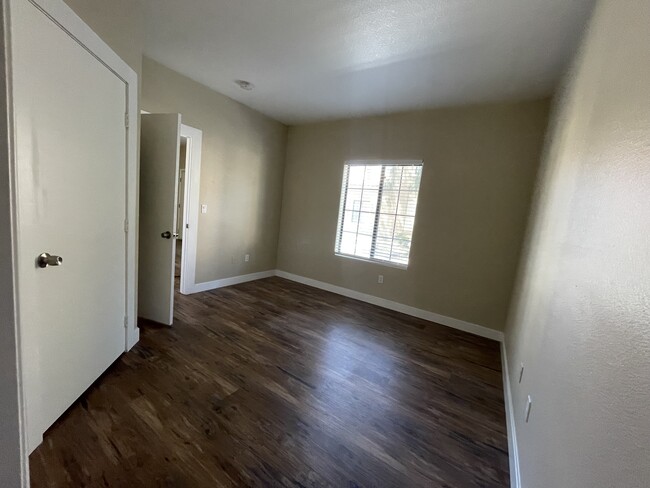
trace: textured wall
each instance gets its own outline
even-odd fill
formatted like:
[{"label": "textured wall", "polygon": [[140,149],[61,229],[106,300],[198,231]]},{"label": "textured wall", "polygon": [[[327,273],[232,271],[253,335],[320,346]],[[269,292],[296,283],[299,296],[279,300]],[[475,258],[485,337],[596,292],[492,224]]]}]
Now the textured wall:
[{"label": "textured wall", "polygon": [[[138,2],[127,0],[106,1],[94,0],[66,0],[67,4],[138,73],[141,85],[140,107],[151,112],[180,112],[184,122],[203,130],[203,161],[201,179],[201,203],[209,204],[208,214],[200,215],[196,277],[198,283],[275,268],[281,198],[281,191],[286,139],[286,127],[279,123],[148,59],[143,57],[143,10]],[[247,253],[251,254],[251,261],[245,264],[243,256]]]},{"label": "textured wall", "polygon": [[143,19],[143,11],[138,1],[132,0],[64,0],[75,12],[98,35],[139,75],[141,74],[142,55],[144,40]]},{"label": "textured wall", "polygon": [[[291,127],[289,133],[278,265],[282,270],[499,330],[504,327],[526,223],[533,186],[539,163],[548,113],[548,100],[542,101],[454,108]],[[334,248],[344,161],[352,159],[392,159],[425,160],[408,271],[334,255]],[[377,284],[378,273],[385,275],[384,285]]]},{"label": "textured wall", "polygon": [[[650,486],[650,228],[650,26],[650,0],[602,0],[598,7],[564,95],[559,101],[521,270],[521,276],[506,335],[523,484],[525,488],[570,487],[611,487],[640,488]],[[526,395],[532,394],[533,406],[529,423],[523,422]],[[519,363],[525,362],[523,381],[518,385]]]}]

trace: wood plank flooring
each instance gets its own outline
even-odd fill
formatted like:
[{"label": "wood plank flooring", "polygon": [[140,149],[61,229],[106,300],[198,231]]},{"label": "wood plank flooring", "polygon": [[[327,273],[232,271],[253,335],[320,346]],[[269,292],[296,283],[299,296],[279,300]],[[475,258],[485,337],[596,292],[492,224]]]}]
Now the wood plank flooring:
[{"label": "wood plank flooring", "polygon": [[499,347],[498,343],[279,278],[271,278],[190,296],[176,295],[175,325],[171,328],[143,324],[140,343],[121,358],[83,395],[45,435],[44,442],[29,458],[33,487],[216,487],[223,486],[374,487],[508,487],[508,457]]}]

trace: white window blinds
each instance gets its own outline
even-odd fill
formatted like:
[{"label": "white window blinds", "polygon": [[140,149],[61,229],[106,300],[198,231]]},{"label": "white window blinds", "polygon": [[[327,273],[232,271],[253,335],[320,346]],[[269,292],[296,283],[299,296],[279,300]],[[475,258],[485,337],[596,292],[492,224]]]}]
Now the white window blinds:
[{"label": "white window blinds", "polygon": [[422,170],[422,162],[360,161],[346,163],[344,169],[335,252],[339,255],[392,263],[405,268],[408,264]]}]

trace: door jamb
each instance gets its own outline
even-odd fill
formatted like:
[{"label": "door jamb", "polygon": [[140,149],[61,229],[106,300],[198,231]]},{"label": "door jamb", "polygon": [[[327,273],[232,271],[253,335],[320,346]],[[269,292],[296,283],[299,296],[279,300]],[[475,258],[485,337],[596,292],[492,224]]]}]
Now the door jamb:
[{"label": "door jamb", "polygon": [[185,295],[193,293],[196,285],[196,271],[198,236],[200,189],[200,180],[202,149],[202,130],[187,125],[181,124],[181,137],[187,138],[186,156],[184,206],[186,228],[183,233],[183,243],[181,255],[181,269],[180,292]]},{"label": "door jamb", "polygon": [[0,412],[4,424],[0,432],[0,450],[4,451],[3,461],[0,465],[0,481],[9,484],[25,488],[29,487],[29,473],[24,404],[18,309],[17,308],[16,253],[15,189],[13,183],[14,172],[16,168],[14,142],[12,87],[11,42],[10,11],[9,0],[2,0],[0,6],[0,38],[3,42],[0,48],[0,113],[5,114],[0,121],[0,221],[7,231],[0,236],[0,253],[8,258],[0,261],[0,309],[3,319],[0,323],[0,344],[2,348],[0,355]]}]

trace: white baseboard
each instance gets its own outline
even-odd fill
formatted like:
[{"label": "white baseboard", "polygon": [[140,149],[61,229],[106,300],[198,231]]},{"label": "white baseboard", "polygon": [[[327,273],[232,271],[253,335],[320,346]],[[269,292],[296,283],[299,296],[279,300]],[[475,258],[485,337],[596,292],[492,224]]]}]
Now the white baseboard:
[{"label": "white baseboard", "polygon": [[281,270],[269,270],[267,271],[238,276],[207,282],[195,284],[191,289],[191,293],[202,292],[265,278],[276,276],[334,293],[409,315],[500,342],[503,342],[503,333],[486,327],[421,309],[338,286],[286,272]]},{"label": "white baseboard", "polygon": [[126,345],[126,353],[130,350],[139,342],[140,334],[140,329],[135,325],[127,330]]},{"label": "white baseboard", "polygon": [[265,271],[243,275],[207,282],[194,284],[191,288],[190,293],[195,293],[207,291],[224,287],[261,279],[271,277],[276,275],[276,271],[274,270]]},{"label": "white baseboard", "polygon": [[271,270],[262,272],[239,276],[198,284],[193,287],[192,293],[201,292],[255,280],[276,276],[358,300],[433,322],[476,335],[501,342],[501,352],[503,377],[504,397],[506,416],[511,484],[511,488],[521,488],[518,452],[512,399],[507,364],[506,351],[503,332],[461,320],[406,305],[349,289],[279,270]]},{"label": "white baseboard", "polygon": [[501,342],[503,341],[503,333],[489,328],[468,322],[406,305],[349,289],[282,271],[276,269],[276,276],[334,293],[382,307],[433,322],[476,335]]},{"label": "white baseboard", "polygon": [[506,416],[506,420],[508,443],[511,488],[521,488],[521,484],[519,464],[518,447],[516,436],[516,431],[513,404],[509,377],[506,347],[505,340],[501,344],[501,351],[504,393],[504,399]]}]

